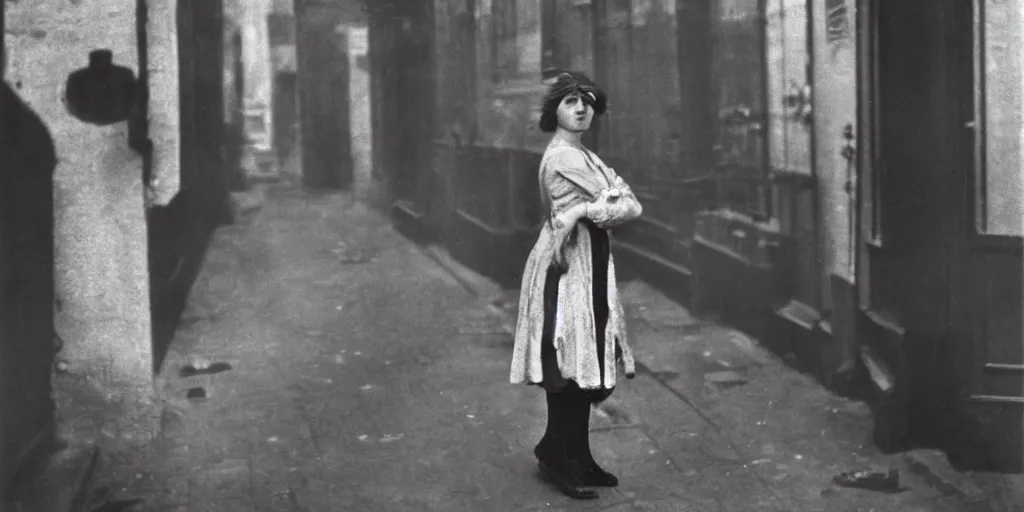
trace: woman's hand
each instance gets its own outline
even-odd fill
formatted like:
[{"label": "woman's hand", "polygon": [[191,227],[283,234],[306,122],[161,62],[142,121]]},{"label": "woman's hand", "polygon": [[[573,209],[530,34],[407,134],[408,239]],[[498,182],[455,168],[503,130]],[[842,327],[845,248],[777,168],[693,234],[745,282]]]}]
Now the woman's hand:
[{"label": "woman's hand", "polygon": [[562,227],[556,228],[553,234],[554,240],[553,264],[561,271],[564,272],[568,271],[569,266],[566,254],[567,246],[570,245],[571,239],[575,229],[575,223],[570,225],[563,225]]},{"label": "woman's hand", "polygon": [[554,246],[553,263],[564,272],[568,269],[568,263],[565,254],[565,250],[575,229],[577,222],[586,215],[587,207],[587,203],[580,203],[564,210],[560,212],[551,219],[553,242]]},{"label": "woman's hand", "polygon": [[636,199],[629,188],[619,177],[615,182],[622,185],[609,188],[601,191],[597,199],[590,205],[586,216],[601,228],[611,228],[639,217],[642,213],[642,207]]}]

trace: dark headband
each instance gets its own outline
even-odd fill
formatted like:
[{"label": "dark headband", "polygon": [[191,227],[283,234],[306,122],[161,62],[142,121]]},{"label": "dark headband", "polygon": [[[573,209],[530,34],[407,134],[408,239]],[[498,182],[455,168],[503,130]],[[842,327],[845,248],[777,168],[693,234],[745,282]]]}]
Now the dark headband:
[{"label": "dark headband", "polygon": [[545,103],[555,101],[559,101],[563,98],[573,93],[579,93],[584,102],[596,108],[600,92],[594,83],[583,74],[565,72],[558,75],[545,98]]}]

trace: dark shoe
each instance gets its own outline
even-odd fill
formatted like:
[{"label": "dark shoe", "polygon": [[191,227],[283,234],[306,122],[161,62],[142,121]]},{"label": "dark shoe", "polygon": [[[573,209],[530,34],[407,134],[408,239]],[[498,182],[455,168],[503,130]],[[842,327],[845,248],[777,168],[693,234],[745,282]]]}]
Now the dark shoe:
[{"label": "dark shoe", "polygon": [[564,494],[574,499],[582,500],[599,498],[597,492],[591,489],[584,489],[572,478],[563,473],[554,470],[542,461],[538,461],[541,473],[551,481]]},{"label": "dark shoe", "polygon": [[617,487],[619,482],[618,478],[614,475],[606,471],[594,462],[588,469],[584,471],[580,478],[584,485],[600,487]]}]

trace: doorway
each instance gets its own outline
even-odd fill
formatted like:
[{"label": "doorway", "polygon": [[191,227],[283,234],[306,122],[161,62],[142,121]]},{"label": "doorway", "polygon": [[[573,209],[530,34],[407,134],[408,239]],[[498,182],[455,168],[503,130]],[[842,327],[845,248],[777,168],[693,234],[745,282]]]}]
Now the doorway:
[{"label": "doorway", "polygon": [[304,186],[316,188],[349,188],[353,181],[353,168],[349,114],[349,63],[346,33],[346,10],[339,6],[313,4],[299,1],[296,6],[296,23],[297,89],[300,96],[302,179]]},{"label": "doorway", "polygon": [[979,468],[1021,471],[1024,459],[1021,428],[1024,411],[1024,350],[1021,345],[1021,198],[1002,194],[1019,185],[1021,104],[1020,83],[1021,20],[1018,5],[996,0],[917,2],[913,0],[859,0],[858,7],[859,42],[858,229],[856,269],[858,316],[856,329],[861,358],[869,373],[875,416],[875,439],[882,449],[895,450],[923,446],[942,447],[959,463]]},{"label": "doorway", "polygon": [[298,84],[297,74],[289,71],[275,72],[273,107],[273,138],[275,145],[275,151],[282,167],[282,171],[289,175],[298,173],[301,166],[298,160],[299,127]]}]

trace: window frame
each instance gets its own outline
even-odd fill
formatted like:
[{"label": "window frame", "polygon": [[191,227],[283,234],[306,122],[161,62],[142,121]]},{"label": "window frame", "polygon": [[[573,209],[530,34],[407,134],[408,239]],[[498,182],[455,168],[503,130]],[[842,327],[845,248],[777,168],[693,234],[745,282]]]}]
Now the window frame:
[{"label": "window frame", "polygon": [[971,195],[973,205],[971,209],[972,219],[971,225],[972,237],[976,239],[1003,240],[1011,243],[1018,242],[1024,235],[1024,223],[1019,227],[1016,233],[993,232],[989,224],[989,200],[988,131],[987,85],[988,81],[987,62],[986,12],[987,0],[973,0],[973,18],[972,22],[973,40],[972,54],[973,58],[973,116],[969,124],[973,132],[973,188]]}]

